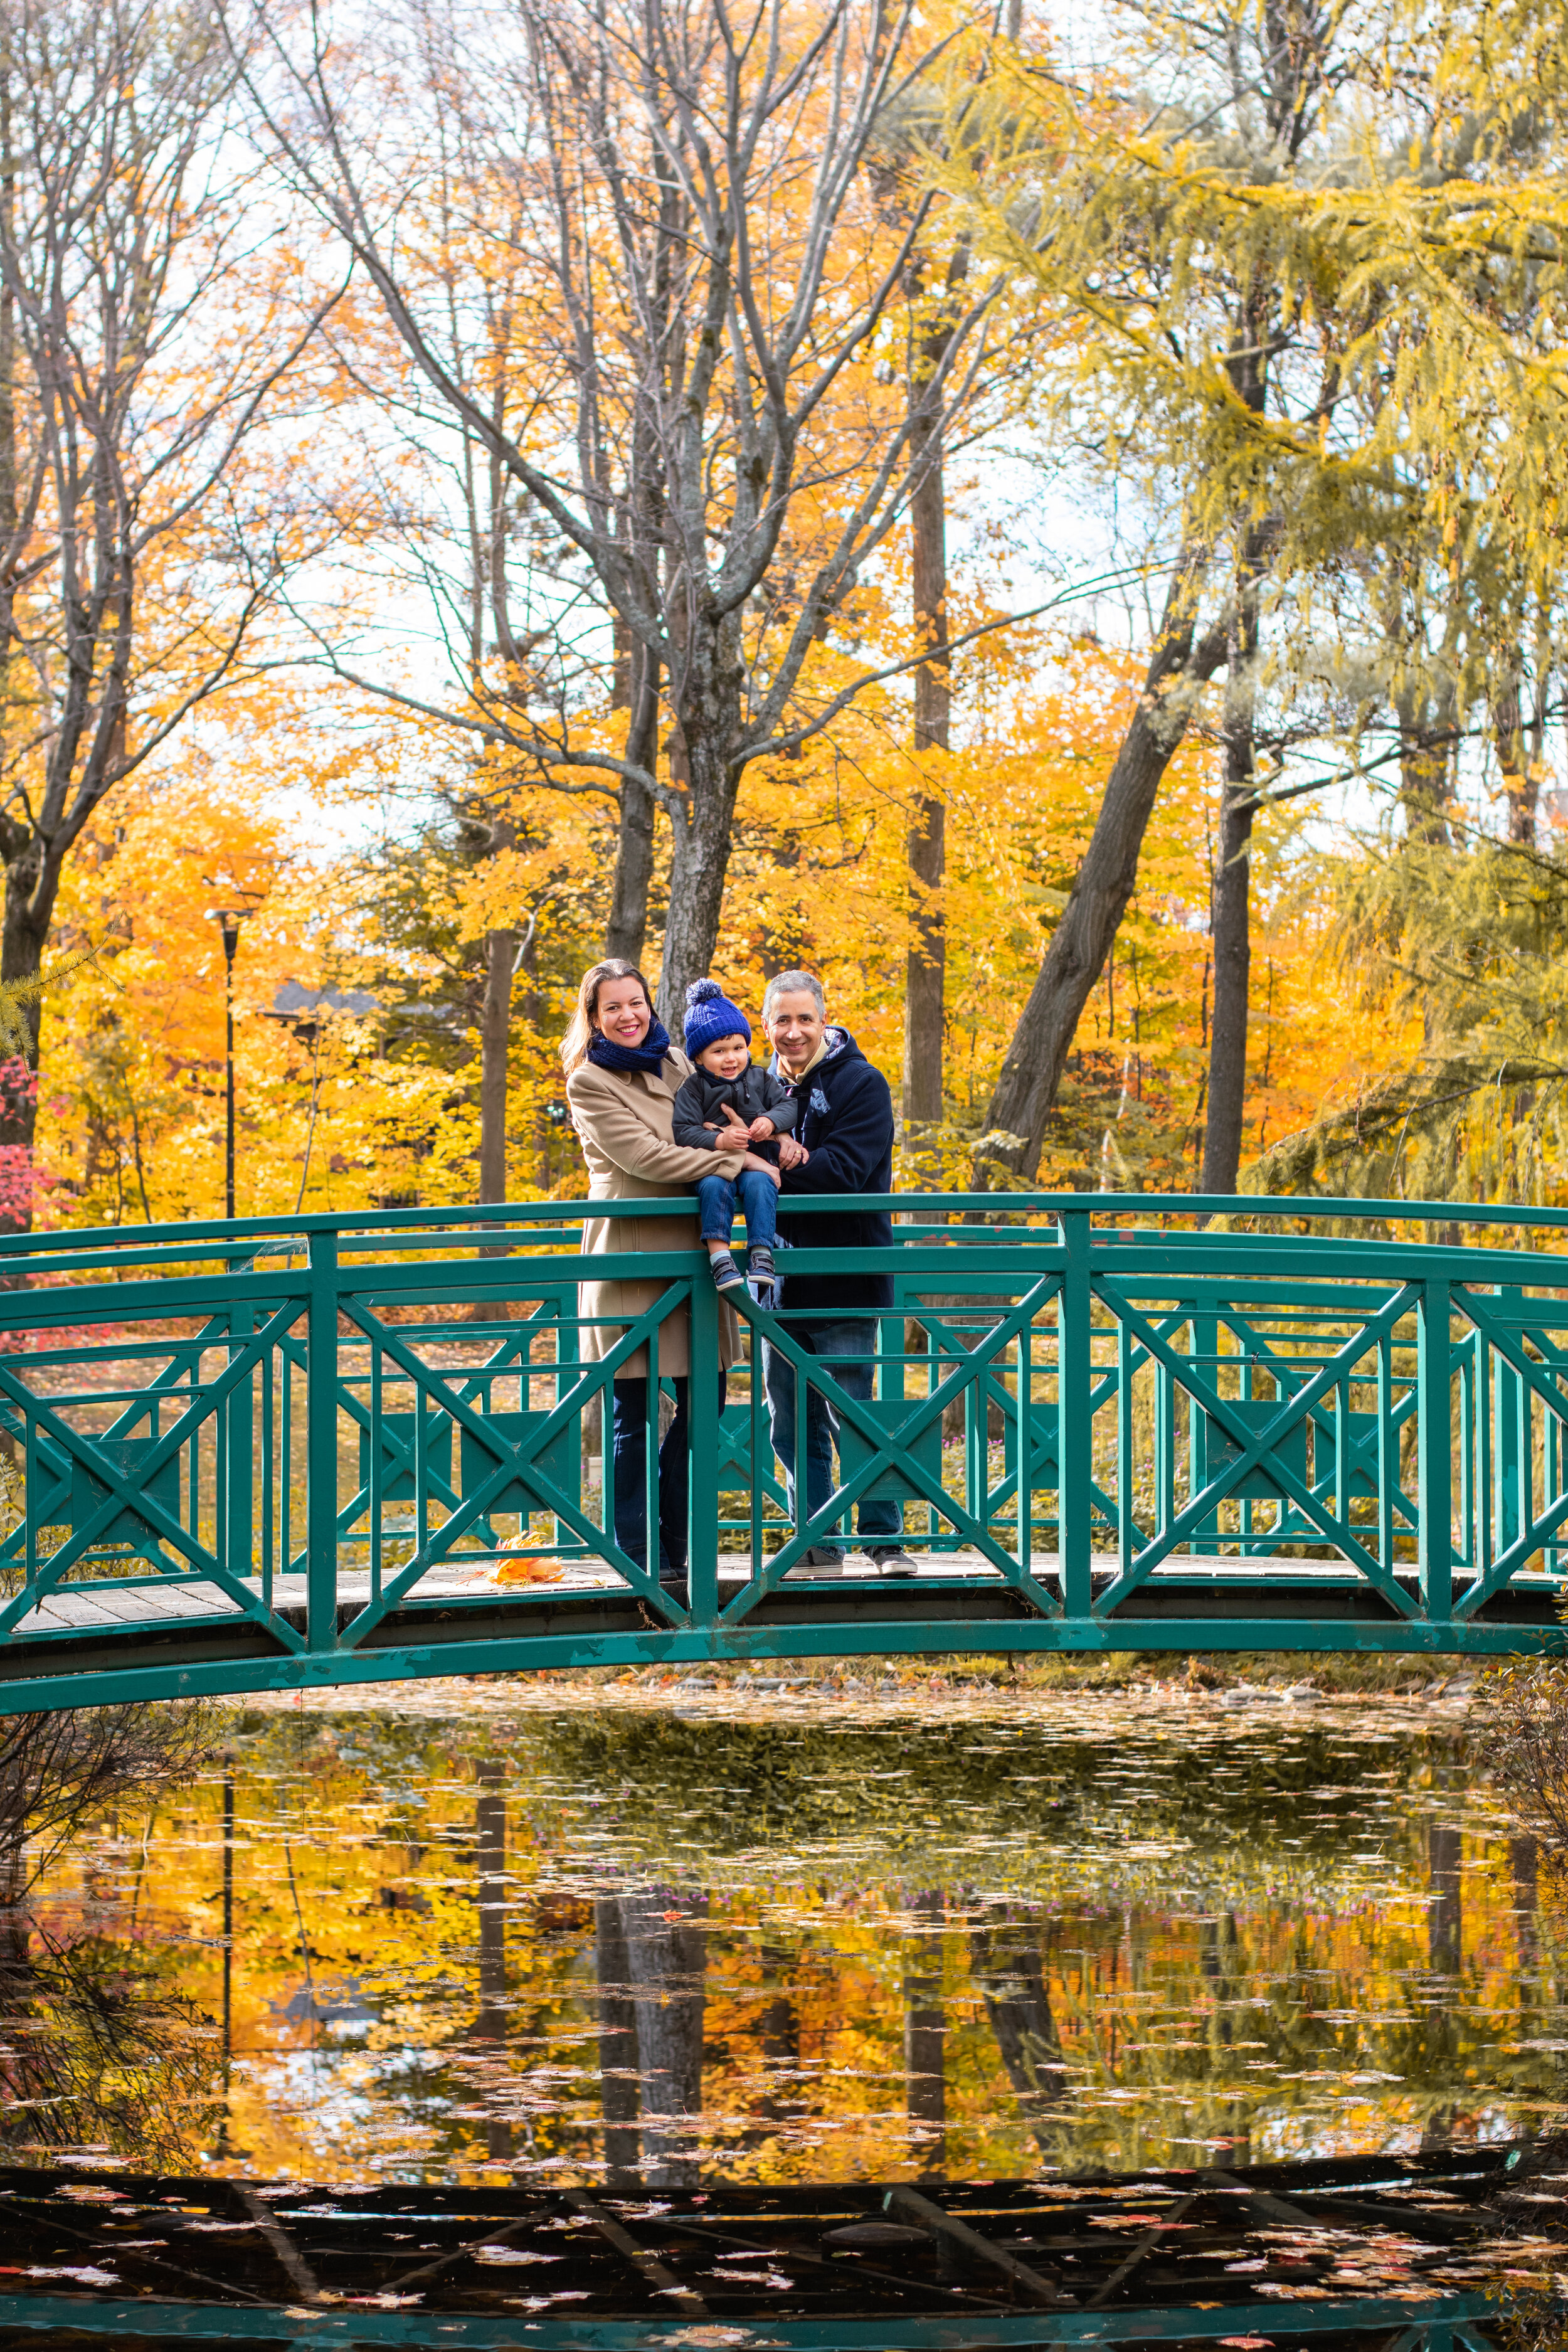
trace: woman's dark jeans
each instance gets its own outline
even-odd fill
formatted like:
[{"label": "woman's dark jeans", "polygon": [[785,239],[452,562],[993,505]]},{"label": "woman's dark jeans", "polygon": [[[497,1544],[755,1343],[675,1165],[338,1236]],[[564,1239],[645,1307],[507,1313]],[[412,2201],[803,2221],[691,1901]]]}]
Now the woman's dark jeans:
[{"label": "woman's dark jeans", "polygon": [[[642,1568],[647,1566],[647,1452],[648,1380],[626,1378],[613,1381],[613,1458],[615,1532],[617,1545]],[[687,1576],[689,1459],[689,1381],[685,1376],[673,1379],[677,1411],[658,1451],[659,1577],[660,1584],[683,1584]],[[725,1374],[720,1371],[718,1406],[722,1412],[726,1392]]]}]

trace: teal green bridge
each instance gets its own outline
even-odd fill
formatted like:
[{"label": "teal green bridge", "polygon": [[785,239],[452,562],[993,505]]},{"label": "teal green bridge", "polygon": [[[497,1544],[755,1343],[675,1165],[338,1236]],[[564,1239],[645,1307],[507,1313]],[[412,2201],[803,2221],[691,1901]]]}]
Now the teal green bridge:
[{"label": "teal green bridge", "polygon": [[[891,1310],[876,1318],[874,1393],[858,1402],[780,1317],[742,1300],[745,1353],[718,1409],[719,1308],[700,1252],[581,1256],[583,1203],[551,1202],[0,1237],[0,1711],[546,1667],[964,1652],[1364,1651],[1492,1654],[1557,1647],[1568,1519],[1568,1213],[1419,1204],[995,1194],[897,1196]],[[691,1314],[689,1587],[682,1601],[617,1546],[604,1467],[609,1381],[679,1308]],[[837,1486],[814,1521],[790,1525],[759,1371],[765,1346],[838,1417]],[[897,1498],[920,1574],[892,1581],[850,1555],[841,1578],[802,1565],[864,1496]],[[636,1323],[589,1328],[579,1283],[634,1276],[660,1288]],[[799,1272],[851,1271],[858,1255],[797,1248],[787,1262]],[[634,1202],[626,1212],[689,1214],[688,1203]]]}]

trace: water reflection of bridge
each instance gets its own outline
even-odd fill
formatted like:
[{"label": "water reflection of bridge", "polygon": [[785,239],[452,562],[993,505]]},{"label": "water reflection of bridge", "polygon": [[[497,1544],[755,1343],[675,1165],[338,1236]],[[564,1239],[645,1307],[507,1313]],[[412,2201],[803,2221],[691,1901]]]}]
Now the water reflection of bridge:
[{"label": "water reflection of bridge", "polygon": [[[630,1327],[591,1327],[579,1307],[581,1204],[554,1202],[0,1238],[0,1435],[13,1464],[10,1530],[0,1546],[0,1709],[585,1664],[911,1653],[1230,1649],[1503,1653],[1552,1644],[1568,1516],[1568,1283],[1556,1244],[1568,1212],[1020,1196],[899,1198],[892,1310],[877,1319],[875,1393],[857,1402],[778,1318],[746,1306],[748,1351],[764,1341],[839,1417],[838,1485],[815,1521],[790,1527],[759,1382],[739,1366],[724,1412],[693,1413],[689,1591],[668,1593],[616,1541],[602,1475],[605,1385],[677,1309],[691,1313],[694,1394],[717,1392],[719,1312],[698,1253],[595,1258],[593,1274],[658,1279],[658,1301]],[[898,1499],[923,1572],[907,1582],[817,1576],[803,1561],[867,1496]],[[853,1255],[799,1251],[801,1271],[847,1270]]]},{"label": "water reflection of bridge", "polygon": [[[62,2186],[38,2175],[0,2174],[0,2258],[34,2276],[77,2284],[0,2293],[0,2326],[86,2340],[461,2347],[569,2352],[769,2347],[784,2352],[981,2352],[981,2347],[1313,2343],[1397,2352],[1485,2352],[1516,2340],[1528,2305],[1515,2288],[1505,2332],[1484,2263],[1514,2280],[1562,2253],[1553,2236],[1509,2234],[1509,2166],[1521,2151],[1493,2148],[1440,2159],[1359,2159],[1079,2181],[736,2185],[628,2200],[601,2187],[399,2184],[364,2188],[85,2174]],[[1547,2272],[1533,2302],[1542,2343],[1556,2305]],[[210,2234],[224,2232],[220,2280]]]}]

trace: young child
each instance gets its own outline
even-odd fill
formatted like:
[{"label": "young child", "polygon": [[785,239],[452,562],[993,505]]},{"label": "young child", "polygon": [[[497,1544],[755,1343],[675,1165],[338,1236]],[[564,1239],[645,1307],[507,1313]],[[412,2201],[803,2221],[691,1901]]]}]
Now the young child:
[{"label": "young child", "polygon": [[[795,1100],[773,1075],[750,1061],[751,1026],[742,1011],[725,998],[718,982],[707,977],[688,988],[684,1035],[686,1052],[696,1066],[676,1094],[673,1115],[673,1139],[683,1147],[719,1150],[721,1132],[744,1128],[751,1153],[777,1165],[777,1136],[793,1129],[798,1113]],[[713,1281],[720,1291],[740,1286],[742,1278],[730,1249],[738,1193],[745,1219],[750,1274],[757,1297],[772,1292],[775,1276],[773,1250],[776,1238],[776,1179],[764,1168],[744,1168],[734,1181],[717,1174],[700,1179],[697,1187],[701,1213],[701,1239],[709,1250]]]}]

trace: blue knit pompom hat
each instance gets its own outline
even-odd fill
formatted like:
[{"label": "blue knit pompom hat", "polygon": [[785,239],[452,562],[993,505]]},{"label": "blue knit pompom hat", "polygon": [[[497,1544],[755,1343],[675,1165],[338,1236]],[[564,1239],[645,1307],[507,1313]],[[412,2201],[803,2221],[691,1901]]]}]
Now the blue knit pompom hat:
[{"label": "blue knit pompom hat", "polygon": [[721,1039],[739,1034],[750,1041],[752,1034],[750,1023],[738,1007],[724,997],[719,982],[706,977],[690,983],[687,989],[684,1039],[686,1052],[692,1058]]}]

